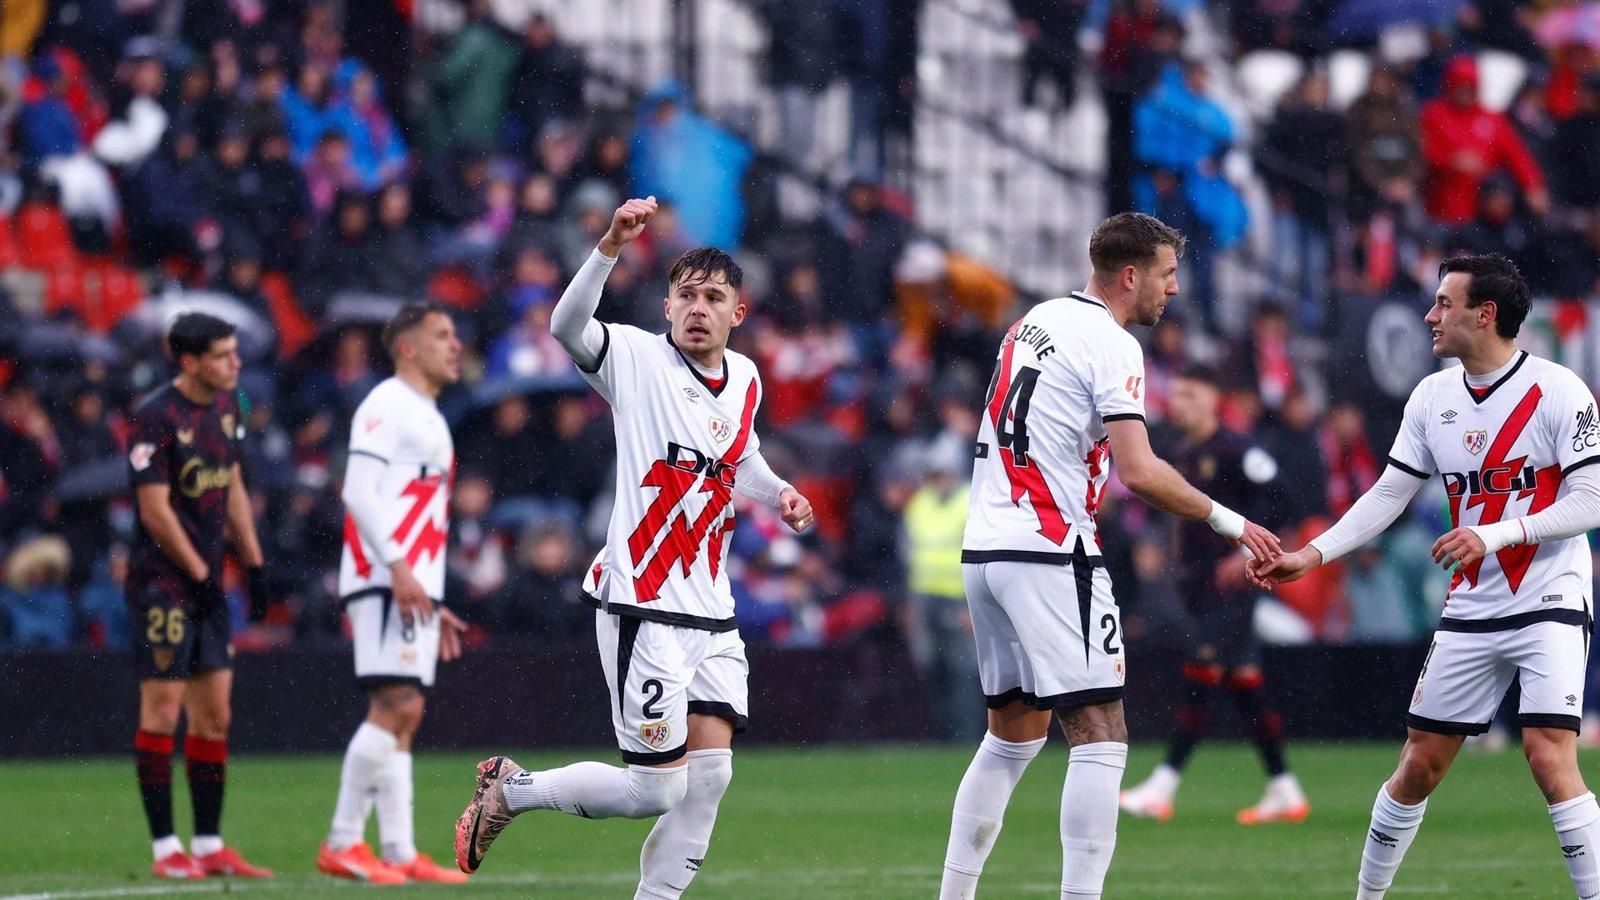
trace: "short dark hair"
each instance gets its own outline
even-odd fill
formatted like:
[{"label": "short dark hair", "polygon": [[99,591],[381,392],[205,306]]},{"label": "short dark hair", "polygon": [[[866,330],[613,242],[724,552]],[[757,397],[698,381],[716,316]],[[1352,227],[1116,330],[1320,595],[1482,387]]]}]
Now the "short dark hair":
[{"label": "short dark hair", "polygon": [[392,359],[395,354],[397,342],[400,337],[420,325],[430,315],[436,313],[449,316],[448,310],[437,302],[429,301],[413,301],[405,304],[386,322],[382,330],[380,341]]},{"label": "short dark hair", "polygon": [[1463,273],[1471,276],[1467,288],[1468,307],[1477,307],[1488,300],[1497,303],[1496,331],[1500,337],[1508,339],[1515,338],[1531,307],[1531,291],[1530,286],[1512,261],[1501,254],[1488,253],[1453,257],[1440,263],[1439,276],[1441,280],[1449,273]]},{"label": "short dark hair", "polygon": [[170,325],[167,336],[168,349],[175,361],[183,355],[201,356],[209,352],[214,342],[233,336],[236,332],[235,327],[227,321],[206,313],[193,311],[180,313]]},{"label": "short dark hair", "polygon": [[1197,362],[1191,362],[1182,367],[1177,375],[1177,379],[1200,382],[1220,390],[1221,380],[1216,369],[1206,364]]},{"label": "short dark hair", "polygon": [[1154,217],[1136,212],[1122,212],[1104,220],[1094,229],[1089,242],[1089,256],[1094,272],[1101,275],[1110,275],[1129,265],[1144,267],[1155,261],[1158,246],[1171,246],[1177,256],[1182,256],[1187,240],[1182,234]]},{"label": "short dark hair", "polygon": [[668,274],[668,287],[682,283],[699,283],[710,279],[719,273],[723,274],[727,282],[737,295],[742,285],[742,268],[726,253],[714,247],[702,247],[686,251],[675,261]]}]

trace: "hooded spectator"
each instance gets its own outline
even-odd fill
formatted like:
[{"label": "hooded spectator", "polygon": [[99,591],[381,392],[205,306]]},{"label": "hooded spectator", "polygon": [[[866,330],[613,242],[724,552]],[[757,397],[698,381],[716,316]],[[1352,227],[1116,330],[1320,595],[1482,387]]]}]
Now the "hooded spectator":
[{"label": "hooded spectator", "polygon": [[1430,216],[1446,225],[1457,226],[1471,221],[1478,206],[1478,192],[1484,180],[1497,171],[1507,171],[1521,187],[1530,208],[1541,216],[1549,209],[1543,174],[1507,118],[1482,106],[1478,98],[1478,73],[1476,59],[1463,53],[1450,60],[1444,72],[1441,96],[1423,105],[1420,121],[1422,153],[1426,164],[1425,206]]},{"label": "hooded spectator", "polygon": [[687,91],[676,81],[668,81],[650,93],[640,102],[631,155],[633,193],[637,196],[653,195],[678,207],[684,231],[694,244],[731,249],[738,246],[743,227],[744,205],[739,186],[753,155],[749,146],[741,139],[693,111]]}]

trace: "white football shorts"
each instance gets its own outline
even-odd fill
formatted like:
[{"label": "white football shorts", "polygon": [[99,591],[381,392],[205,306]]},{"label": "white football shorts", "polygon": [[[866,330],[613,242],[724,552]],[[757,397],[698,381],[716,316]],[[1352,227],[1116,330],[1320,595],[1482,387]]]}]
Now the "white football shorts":
[{"label": "white football shorts", "polygon": [[[1517,619],[1510,617],[1483,624],[1446,619],[1436,633],[1416,685],[1407,717],[1407,726],[1432,733],[1474,735],[1486,732],[1514,677],[1520,681],[1519,727],[1549,727],[1578,731],[1583,710],[1583,697],[1588,648],[1588,626],[1582,622],[1542,621],[1502,630],[1455,630],[1463,627],[1480,628]],[[1562,610],[1573,618],[1586,617],[1581,610]]]},{"label": "white football shorts", "polygon": [[748,721],[748,668],[743,641],[736,630],[718,632],[672,625],[596,610],[596,638],[610,695],[613,725],[624,763],[656,766],[685,756],[688,714],[714,715],[730,721],[736,733],[744,731]]},{"label": "white football shorts", "polygon": [[440,619],[436,613],[425,623],[416,620],[410,625],[405,624],[392,594],[386,589],[373,589],[347,601],[345,610],[350,624],[354,648],[355,673],[360,684],[367,688],[391,684],[412,684],[426,688],[434,684],[440,637]]},{"label": "white football shorts", "polygon": [[988,708],[999,708],[1020,699],[1040,710],[1066,710],[1123,698],[1126,672],[1119,613],[1108,572],[1095,559],[1067,564],[1003,561],[963,564],[963,574],[979,663],[980,680]]}]

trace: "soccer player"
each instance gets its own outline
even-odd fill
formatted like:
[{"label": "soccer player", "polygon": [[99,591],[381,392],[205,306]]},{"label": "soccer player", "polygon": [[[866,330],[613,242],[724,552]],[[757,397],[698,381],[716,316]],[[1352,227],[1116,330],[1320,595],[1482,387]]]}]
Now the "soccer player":
[{"label": "soccer player", "polygon": [[[395,375],[375,386],[354,413],[342,498],[347,509],[340,574],[340,593],[351,626],[357,681],[369,694],[368,714],[347,745],[332,826],[317,856],[317,868],[326,874],[379,884],[397,884],[409,881],[457,884],[468,880],[462,873],[440,866],[416,848],[413,824],[412,741],[424,715],[426,689],[433,684],[437,662],[459,657],[464,623],[443,604],[450,493],[455,460],[451,433],[435,402],[441,391],[461,377],[461,345],[448,312],[435,304],[411,303],[399,310],[382,330],[382,342],[394,363]],[[375,855],[364,840],[367,816],[376,807],[383,856]]]},{"label": "soccer player", "polygon": [[[1263,701],[1263,674],[1253,633],[1253,613],[1258,592],[1251,588],[1243,554],[1230,554],[1224,540],[1200,523],[1186,520],[1177,527],[1172,557],[1177,573],[1177,592],[1188,614],[1193,646],[1181,672],[1187,686],[1165,759],[1143,783],[1121,795],[1121,810],[1137,817],[1169,821],[1184,766],[1208,730],[1210,705],[1215,694],[1225,686],[1259,751],[1269,780],[1261,802],[1238,813],[1237,821],[1243,825],[1303,821],[1311,810],[1297,779],[1288,770],[1283,748],[1281,716]],[[1172,464],[1194,486],[1232,507],[1257,513],[1257,518],[1272,525],[1272,514],[1263,489],[1278,477],[1277,463],[1247,438],[1224,429],[1219,418],[1220,383],[1213,369],[1197,363],[1182,370],[1172,386],[1167,420],[1182,433]]]},{"label": "soccer player", "polygon": [[[145,398],[133,412],[129,459],[138,523],[125,586],[140,690],[139,724],[134,743],[138,781],[153,842],[153,874],[162,879],[184,879],[223,876],[267,878],[273,873],[245,860],[219,836],[231,711],[232,655],[230,612],[221,588],[225,535],[247,572],[253,616],[264,611],[263,559],[240,466],[243,422],[236,396],[240,365],[233,325],[209,315],[189,311],[175,318],[167,335],[168,350],[180,370],[177,377]],[[188,854],[173,830],[171,764],[180,711],[188,718],[184,753],[196,828]]]},{"label": "soccer player", "polygon": [[1058,718],[1071,747],[1061,806],[1062,898],[1099,897],[1115,844],[1119,789],[1128,750],[1123,708],[1125,669],[1119,613],[1101,555],[1095,518],[1114,455],[1120,480],[1157,508],[1206,523],[1229,541],[1241,542],[1259,557],[1279,552],[1273,535],[1197,490],[1151,451],[1144,419],[1144,368],[1140,344],[1126,329],[1135,324],[1154,325],[1178,289],[1177,268],[1185,238],[1146,214],[1122,213],[1099,223],[1088,244],[1092,273],[1086,290],[1039,304],[1011,327],[1003,340],[981,419],[962,560],[989,728],[957,791],[940,896],[946,900],[972,897],[1014,787],[1044,744],[1052,718]]},{"label": "soccer player", "polygon": [[813,523],[810,503],[766,466],[753,426],[763,387],[750,359],[726,348],[730,332],[745,317],[739,265],[714,247],[691,250],[674,262],[663,307],[670,330],[660,335],[593,319],[605,280],[624,245],[639,235],[658,209],[652,198],[628,200],[615,212],[609,229],[553,309],[551,328],[588,380],[613,407],[618,454],[615,504],[606,546],[585,580],[585,593],[596,608],[596,636],[611,697],[610,709],[625,768],[586,761],[547,771],[526,771],[502,755],[479,763],[475,794],[456,824],[456,862],[465,871],[476,871],[490,845],[514,816],[532,810],[552,810],[587,818],[659,818],[642,848],[637,898],[677,898],[687,888],[704,861],[721,798],[732,779],[732,737],[747,725],[747,662],[736,626],[726,567],[727,540],[733,526],[732,491],[778,508],[784,521],[798,533]]},{"label": "soccer player", "polygon": [[1425,316],[1436,357],[1459,359],[1462,364],[1427,376],[1413,389],[1383,475],[1338,522],[1299,551],[1250,564],[1261,579],[1290,581],[1365,544],[1391,525],[1435,471],[1442,476],[1454,527],[1432,546],[1433,561],[1453,571],[1443,617],[1421,670],[1406,719],[1407,737],[1396,771],[1378,791],[1360,865],[1357,898],[1383,898],[1423,818],[1428,797],[1443,779],[1467,735],[1484,733],[1513,677],[1521,678],[1520,723],[1529,768],[1545,799],[1578,897],[1600,898],[1600,807],[1585,786],[1577,763],[1576,741],[1582,707],[1590,611],[1591,557],[1585,533],[1600,524],[1600,426],[1592,391],[1569,369],[1519,350],[1513,342],[1530,307],[1530,288],[1510,260],[1493,254],[1452,258],[1443,263],[1433,304]]}]

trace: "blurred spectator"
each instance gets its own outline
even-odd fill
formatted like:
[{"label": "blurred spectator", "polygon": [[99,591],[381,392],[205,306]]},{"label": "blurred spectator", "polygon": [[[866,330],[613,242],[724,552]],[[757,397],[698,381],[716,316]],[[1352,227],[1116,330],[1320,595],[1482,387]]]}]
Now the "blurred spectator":
[{"label": "blurred spectator", "polygon": [[580,513],[589,509],[613,476],[612,454],[614,437],[608,419],[594,414],[587,397],[581,394],[563,393],[554,396],[550,408],[549,431],[545,446],[538,455],[542,458],[562,461],[562,465],[542,468],[539,494],[552,500],[556,509]]},{"label": "blurred spectator", "polygon": [[[1168,64],[1157,85],[1136,104],[1134,111],[1134,153],[1149,174],[1133,183],[1135,207],[1169,222],[1193,218],[1194,225],[1184,230],[1189,239],[1186,256],[1189,290],[1209,331],[1217,326],[1214,304],[1213,254],[1238,242],[1243,235],[1248,216],[1241,197],[1220,172],[1221,158],[1234,140],[1234,126],[1226,111],[1208,96],[1209,76],[1202,63]],[[1156,177],[1164,173],[1171,179]]]},{"label": "blurred spectator", "polygon": [[130,644],[130,625],[124,586],[127,575],[129,553],[126,545],[118,543],[110,546],[106,554],[94,562],[91,578],[79,594],[78,613],[85,639],[90,647],[124,651]]},{"label": "blurred spectator", "polygon": [[1447,239],[1450,253],[1496,253],[1510,258],[1527,277],[1533,290],[1541,293],[1549,289],[1549,267],[1541,262],[1547,258],[1542,231],[1536,220],[1519,212],[1513,184],[1502,177],[1494,176],[1485,181],[1479,190],[1477,214],[1471,222],[1452,230]]},{"label": "blurred spectator", "polygon": [[927,456],[922,485],[905,505],[903,556],[907,565],[908,597],[902,620],[913,662],[931,690],[932,700],[940,711],[939,721],[944,739],[958,741],[976,739],[982,723],[973,711],[982,706],[977,664],[962,575],[961,551],[970,487],[964,480],[970,469],[969,454],[956,447],[936,447]]},{"label": "blurred spectator", "polygon": [[304,308],[313,315],[320,315],[335,295],[343,291],[369,291],[377,284],[382,263],[376,255],[376,247],[370,223],[370,209],[367,199],[359,193],[348,191],[338,194],[331,221],[318,227],[304,244],[298,275],[299,297]]},{"label": "blurred spectator", "polygon": [[197,190],[228,237],[238,236],[253,242],[260,240],[256,219],[262,182],[258,171],[250,165],[250,145],[248,133],[242,122],[227,122],[220,125],[213,153],[202,159],[197,177]]},{"label": "blurred spectator", "polygon": [[[111,531],[108,508],[111,497],[120,491],[125,477],[123,456],[109,419],[104,395],[99,385],[85,381],[74,388],[69,397],[69,414],[61,418],[58,430],[62,478],[56,490],[60,507],[57,520],[61,535],[72,548],[100,548],[110,545]],[[85,585],[96,560],[88,552],[74,554],[67,584],[75,590]]]},{"label": "blurred spectator", "polygon": [[466,144],[490,146],[499,135],[511,78],[519,62],[518,50],[510,35],[503,32],[488,16],[488,0],[470,0],[469,21],[455,36],[430,77],[437,112],[431,119],[433,147],[436,152]]},{"label": "blurred spectator", "polygon": [[1276,296],[1294,303],[1300,328],[1312,334],[1324,330],[1329,294],[1327,275],[1331,259],[1330,207],[1343,192],[1347,153],[1344,120],[1330,107],[1328,78],[1323,72],[1308,73],[1280,105],[1267,129],[1257,156],[1272,197],[1273,250],[1267,265],[1267,278]]},{"label": "blurred spectator", "polygon": [[412,298],[418,296],[427,282],[431,269],[429,248],[413,215],[411,189],[405,182],[386,185],[378,192],[376,203],[377,224],[373,232],[373,256],[382,263],[375,268],[371,288],[377,292],[399,297]]},{"label": "blurred spectator", "polygon": [[1353,642],[1374,643],[1405,643],[1414,640],[1417,635],[1407,613],[1407,602],[1400,579],[1386,563],[1382,549],[1372,544],[1355,551],[1346,567],[1345,590],[1350,618],[1349,640]]},{"label": "blurred spectator", "polygon": [[166,133],[161,149],[145,158],[123,181],[123,207],[126,216],[129,246],[135,260],[141,265],[153,266],[170,257],[196,258],[202,248],[198,238],[202,224],[209,221],[203,164],[199,157],[199,139],[192,131],[175,129]]},{"label": "blurred spectator", "polygon": [[1228,366],[1236,380],[1258,395],[1262,404],[1268,409],[1278,409],[1299,383],[1290,342],[1292,331],[1287,314],[1281,306],[1272,302],[1263,302],[1254,310],[1246,339],[1236,344]]},{"label": "blurred spectator", "polygon": [[157,150],[168,127],[169,117],[159,100],[166,78],[165,66],[156,54],[157,48],[150,39],[140,38],[129,42],[118,70],[117,94],[112,107],[113,117],[92,139],[95,155],[112,167],[133,170]]},{"label": "blurred spectator", "polygon": [[333,207],[341,192],[352,192],[362,190],[362,180],[351,159],[349,137],[344,133],[333,128],[321,132],[303,166],[305,181],[313,213],[324,217]]},{"label": "blurred spectator", "polygon": [[1404,83],[1393,69],[1383,65],[1374,65],[1365,92],[1346,111],[1352,175],[1349,184],[1349,209],[1357,221],[1364,221],[1380,208],[1408,205],[1415,198],[1421,172],[1421,141],[1416,109]]},{"label": "blurred spectator", "polygon": [[404,174],[409,164],[409,153],[400,132],[383,102],[376,79],[372,71],[354,60],[346,60],[335,73],[338,118],[331,125],[345,130],[351,144],[351,163],[359,174],[364,188],[371,190],[391,182]]},{"label": "blurred spectator", "polygon": [[452,606],[469,621],[487,619],[496,614],[490,607],[494,596],[506,585],[508,575],[507,538],[488,520],[494,499],[493,485],[481,475],[469,474],[458,479],[451,495],[451,537],[447,561],[447,572],[462,590],[449,592],[453,598]]},{"label": "blurred spectator", "polygon": [[460,458],[470,461],[474,470],[484,476],[501,502],[511,498],[534,497],[539,487],[538,467],[528,465],[528,461],[540,457],[540,442],[528,397],[511,392],[494,404],[487,428],[470,431],[461,438]]},{"label": "blurred spectator", "polygon": [[1446,225],[1461,225],[1471,220],[1477,207],[1479,187],[1486,178],[1503,168],[1522,186],[1528,206],[1539,216],[1548,211],[1548,196],[1541,171],[1506,117],[1483,106],[1479,101],[1477,62],[1469,55],[1459,55],[1450,60],[1443,77],[1443,95],[1423,105],[1420,121],[1422,153],[1427,165],[1426,206],[1430,215]]},{"label": "blurred spectator", "polygon": [[1088,0],[1010,0],[1023,43],[1023,97],[1026,104],[1036,107],[1041,106],[1040,86],[1047,79],[1053,84],[1061,109],[1069,109],[1075,102],[1078,53],[1077,34],[1088,7]]},{"label": "blurred spectator", "polygon": [[1573,114],[1557,121],[1551,154],[1552,163],[1551,182],[1553,195],[1563,203],[1593,211],[1600,206],[1600,178],[1595,178],[1589,157],[1600,144],[1600,77],[1593,76],[1576,84]]},{"label": "blurred spectator", "polygon": [[6,386],[0,397],[0,465],[3,469],[3,485],[0,489],[0,534],[0,540],[9,543],[28,530],[54,517],[55,502],[52,493],[61,458],[61,448],[53,424],[41,405],[36,391],[21,379],[16,379]]},{"label": "blurred spectator", "polygon": [[935,364],[940,368],[961,359],[983,369],[994,355],[994,331],[1006,324],[1016,298],[1016,291],[1002,275],[973,257],[954,251],[947,251],[925,240],[908,244],[895,269],[895,289],[903,337],[919,342],[924,353],[931,351]]},{"label": "blurred spectator", "polygon": [[74,626],[71,602],[64,584],[70,561],[70,551],[66,541],[57,536],[46,536],[33,539],[20,545],[10,553],[5,565],[5,587],[0,590],[0,609],[9,621],[9,645],[15,650],[64,650],[71,641]]},{"label": "blurred spectator", "polygon": [[767,79],[774,89],[779,121],[779,150],[790,163],[802,171],[811,171],[814,167],[813,153],[817,104],[821,95],[840,74],[841,66],[836,47],[836,19],[829,3],[788,4],[778,0],[758,0],[757,11],[767,26],[770,40],[767,56]]},{"label": "blurred spectator", "polygon": [[507,584],[494,611],[495,620],[504,631],[536,634],[561,639],[576,637],[591,629],[593,613],[580,600],[583,568],[588,561],[581,556],[575,535],[570,527],[556,521],[548,521],[530,529],[519,543],[518,558],[520,565]]},{"label": "blurred spectator", "polygon": [[301,384],[294,403],[299,424],[294,434],[294,442],[300,454],[323,459],[335,449],[345,446],[352,415],[360,403],[380,379],[372,366],[371,340],[365,329],[348,328],[340,333],[329,363],[312,371]]},{"label": "blurred spectator", "polygon": [[1106,161],[1106,209],[1125,210],[1133,208],[1132,180],[1134,172],[1134,109],[1136,101],[1146,94],[1167,63],[1176,57],[1184,37],[1183,25],[1175,18],[1162,12],[1160,0],[1113,0],[1099,66],[1101,92],[1107,118],[1105,155]]},{"label": "blurred spectator", "polygon": [[861,358],[881,365],[888,346],[888,326],[885,315],[894,296],[893,273],[906,241],[906,224],[899,216],[883,207],[882,188],[872,181],[854,180],[847,185],[840,202],[832,203],[823,217],[818,238],[819,270],[824,274],[823,291],[830,301],[830,314],[850,324]]},{"label": "blurred spectator", "polygon": [[252,218],[256,232],[263,244],[263,263],[266,268],[277,271],[293,271],[298,265],[300,240],[306,236],[313,211],[307,182],[302,172],[292,163],[290,142],[285,131],[275,130],[263,134],[259,141],[254,168],[260,186]]},{"label": "blurred spectator", "polygon": [[753,152],[744,141],[693,111],[687,91],[677,82],[669,81],[657,87],[640,102],[632,143],[631,166],[633,193],[639,197],[652,195],[672,203],[679,212],[683,229],[693,243],[730,249],[738,245],[743,226],[744,205],[739,188]]},{"label": "blurred spectator", "polygon": [[69,83],[54,53],[46,52],[35,58],[17,124],[18,142],[25,164],[36,165],[47,157],[71,155],[81,144],[77,118],[65,101]]},{"label": "blurred spectator", "polygon": [[1281,475],[1270,484],[1274,496],[1271,503],[1281,521],[1294,525],[1315,517],[1325,517],[1328,511],[1327,476],[1318,431],[1318,410],[1310,394],[1301,386],[1291,390],[1278,411],[1259,426],[1255,436],[1259,444],[1277,463]]},{"label": "blurred spectator", "polygon": [[1376,482],[1381,469],[1378,457],[1367,438],[1364,413],[1354,403],[1344,402],[1331,408],[1320,433],[1324,465],[1327,471],[1327,500],[1330,513],[1335,517],[1342,516],[1357,499]]},{"label": "blurred spectator", "polygon": [[510,82],[509,99],[502,135],[502,145],[513,152],[526,152],[534,136],[539,134],[547,122],[554,120],[577,121],[584,112],[582,103],[586,66],[581,53],[560,39],[553,22],[544,14],[536,13],[529,17],[523,28],[523,44]]},{"label": "blurred spectator", "polygon": [[580,181],[600,181],[619,194],[625,193],[628,185],[629,143],[625,135],[615,130],[606,130],[595,136],[591,143],[589,153],[576,174]]}]

